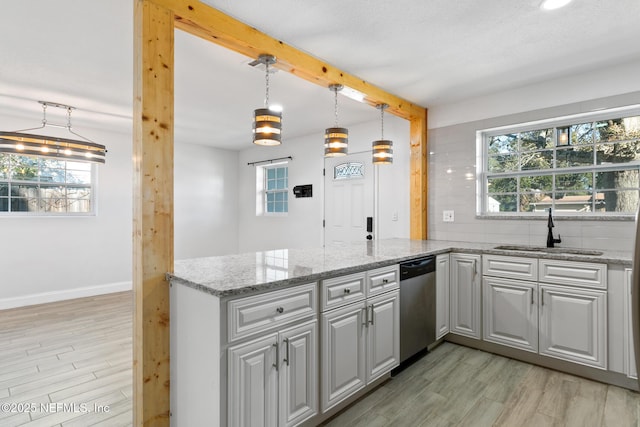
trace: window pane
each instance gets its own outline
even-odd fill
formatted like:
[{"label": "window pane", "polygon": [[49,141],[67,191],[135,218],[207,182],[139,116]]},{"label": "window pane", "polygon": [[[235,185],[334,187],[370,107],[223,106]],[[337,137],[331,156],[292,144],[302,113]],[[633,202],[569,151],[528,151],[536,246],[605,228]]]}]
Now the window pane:
[{"label": "window pane", "polygon": [[596,189],[618,189],[631,188],[635,189],[640,187],[640,172],[636,169],[631,170],[602,172],[596,173]]},{"label": "window pane", "polygon": [[278,179],[276,182],[276,189],[284,189],[286,188],[285,184],[285,180],[283,179]]},{"label": "window pane", "polygon": [[551,192],[553,188],[553,175],[542,175],[540,176],[524,176],[520,178],[520,188],[522,192]]},{"label": "window pane", "polygon": [[489,162],[489,172],[499,172],[518,171],[518,158],[517,153],[513,155],[504,155],[490,156],[488,160]]},{"label": "window pane", "polygon": [[505,135],[495,136],[489,138],[488,151],[489,155],[496,154],[504,154],[513,153],[517,152],[517,145],[518,143],[517,134],[509,134]]},{"label": "window pane", "polygon": [[520,195],[520,212],[539,212],[544,211],[551,207],[552,199],[547,193],[543,192],[537,192],[533,193],[524,193]]},{"label": "window pane", "polygon": [[636,139],[640,137],[640,116],[639,116],[625,118],[615,119],[604,121],[599,121],[595,123],[596,130],[595,137],[597,142],[614,141],[619,141]]},{"label": "window pane", "polygon": [[276,177],[279,179],[283,179],[285,176],[285,172],[287,171],[283,168],[277,168],[276,171]]},{"label": "window pane", "polygon": [[556,150],[556,168],[587,166],[593,165],[593,147],[589,146],[585,146],[581,147],[570,147]]},{"label": "window pane", "polygon": [[9,209],[9,199],[6,197],[1,197],[0,195],[0,212],[7,212]]},{"label": "window pane", "polygon": [[532,170],[549,169],[553,167],[553,150],[546,150],[542,151],[521,153],[521,170]]},{"label": "window pane", "polygon": [[605,144],[598,144],[596,154],[596,164],[614,164],[630,162],[640,159],[640,140],[631,140],[633,141]]},{"label": "window pane", "polygon": [[556,192],[556,198],[554,204],[556,211],[571,212],[592,212],[592,195],[591,191],[580,191],[578,192]]},{"label": "window pane", "polygon": [[11,171],[11,178],[17,180],[26,180],[36,181],[38,178],[38,161],[36,158],[32,158],[24,156],[10,155]]},{"label": "window pane", "polygon": [[626,213],[631,214],[637,212],[639,195],[638,190],[625,190],[621,191],[603,191],[598,193],[599,197],[596,201],[596,211]]},{"label": "window pane", "polygon": [[488,193],[498,193],[517,192],[517,178],[513,177],[511,178],[488,178]]},{"label": "window pane", "polygon": [[276,175],[276,173],[275,169],[271,168],[270,168],[268,169],[267,170],[267,178],[270,179],[275,179]]},{"label": "window pane", "polygon": [[487,212],[517,212],[517,196],[510,194],[505,195],[495,194],[487,198]]},{"label": "window pane", "polygon": [[591,190],[593,183],[592,179],[593,175],[590,171],[585,173],[561,174],[556,176],[556,191],[569,190]]},{"label": "window pane", "polygon": [[73,184],[91,184],[91,171],[73,170],[66,170],[66,182]]},{"label": "window pane", "polygon": [[520,146],[521,151],[527,151],[538,150],[548,148],[553,148],[553,129],[545,129],[541,130],[538,130],[520,133]]},{"label": "window pane", "polygon": [[592,144],[594,141],[594,132],[592,123],[585,123],[583,124],[578,124],[571,126],[570,130],[571,132],[571,145],[579,145]]}]

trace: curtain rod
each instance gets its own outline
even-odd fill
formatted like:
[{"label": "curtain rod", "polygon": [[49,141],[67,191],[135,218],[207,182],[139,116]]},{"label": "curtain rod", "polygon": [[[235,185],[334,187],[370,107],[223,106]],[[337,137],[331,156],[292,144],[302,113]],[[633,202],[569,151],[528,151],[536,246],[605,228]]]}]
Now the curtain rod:
[{"label": "curtain rod", "polygon": [[292,156],[288,156],[286,157],[276,158],[253,162],[248,162],[247,165],[252,166],[257,164],[268,163],[272,163],[275,161],[289,159],[289,160],[293,160]]}]

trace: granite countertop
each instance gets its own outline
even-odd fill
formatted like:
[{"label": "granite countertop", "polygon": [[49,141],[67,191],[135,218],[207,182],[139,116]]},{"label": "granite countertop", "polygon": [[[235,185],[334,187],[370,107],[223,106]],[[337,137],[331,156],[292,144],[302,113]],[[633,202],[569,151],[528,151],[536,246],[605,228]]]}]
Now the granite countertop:
[{"label": "granite countertop", "polygon": [[421,256],[452,252],[460,252],[505,255],[604,263],[631,266],[633,254],[622,251],[602,251],[602,255],[582,255],[560,252],[527,251],[495,249],[500,244],[429,240],[387,239],[318,248],[284,249],[247,253],[242,254],[178,260],[174,264],[174,273],[169,275],[172,284],[182,284],[219,297],[228,297],[261,290],[267,290],[292,285],[306,283],[329,277],[342,275],[390,265]]}]

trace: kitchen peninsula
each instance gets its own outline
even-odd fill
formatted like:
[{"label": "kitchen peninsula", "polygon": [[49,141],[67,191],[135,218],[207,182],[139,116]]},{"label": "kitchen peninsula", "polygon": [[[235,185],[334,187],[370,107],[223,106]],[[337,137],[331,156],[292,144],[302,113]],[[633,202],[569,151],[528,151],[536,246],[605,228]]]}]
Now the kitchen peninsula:
[{"label": "kitchen peninsula", "polygon": [[[265,419],[265,425],[312,425],[328,417],[389,377],[389,371],[397,365],[398,307],[398,263],[425,255],[436,255],[446,270],[446,304],[437,303],[446,327],[439,326],[439,336],[489,351],[506,351],[507,355],[540,364],[547,359],[569,372],[619,384],[632,377],[625,310],[626,277],[630,275],[631,253],[610,251],[546,251],[536,248],[465,242],[389,239],[322,248],[288,249],[177,261],[171,279],[171,404],[173,425],[252,425],[251,419]],[[535,272],[535,278],[528,281],[521,296],[538,312],[539,290],[548,298],[547,307],[554,303],[552,290],[559,292],[564,273],[578,277],[586,295],[595,295],[593,306],[601,323],[586,332],[597,335],[595,355],[605,352],[603,357],[591,359],[591,351],[566,354],[554,353],[554,342],[547,352],[538,349],[538,316],[535,320],[535,344],[530,348],[498,340],[505,324],[520,324],[516,319],[506,323],[498,305],[487,305],[493,293],[482,287],[483,277],[487,283],[498,266],[523,281],[523,271]],[[520,285],[508,277],[491,289],[512,286]],[[582,304],[571,314],[589,316]],[[496,310],[495,316],[488,316],[490,310]]]}]

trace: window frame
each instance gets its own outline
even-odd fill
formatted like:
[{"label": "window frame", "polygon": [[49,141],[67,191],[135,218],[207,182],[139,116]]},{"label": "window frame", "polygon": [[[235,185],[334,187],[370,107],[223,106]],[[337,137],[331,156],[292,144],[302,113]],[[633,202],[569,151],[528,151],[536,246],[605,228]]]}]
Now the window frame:
[{"label": "window frame", "polygon": [[[97,190],[97,164],[93,162],[84,162],[80,160],[70,160],[47,156],[40,156],[0,152],[0,156],[13,156],[24,157],[38,160],[38,173],[41,172],[42,165],[39,160],[50,160],[64,162],[65,172],[68,170],[68,163],[85,163],[90,166],[89,171],[90,183],[74,183],[65,181],[63,182],[54,182],[42,181],[39,179],[33,180],[15,179],[10,175],[5,178],[0,176],[0,184],[6,184],[8,189],[7,205],[8,211],[0,211],[0,217],[8,218],[23,217],[85,217],[96,216],[97,212],[97,198],[96,194]],[[88,200],[90,208],[87,212],[72,212],[68,211],[60,212],[47,211],[43,210],[33,211],[20,210],[16,211],[11,211],[11,187],[22,185],[36,186],[39,192],[42,187],[56,186],[65,188],[65,195],[67,194],[66,190],[70,188],[85,188],[89,190],[89,198]],[[65,196],[66,201],[70,199]]]},{"label": "window frame", "polygon": [[[259,175],[261,175],[261,187],[260,208],[257,210],[259,215],[266,216],[287,216],[289,212],[289,164],[285,160],[284,162],[272,163],[265,165],[259,167],[260,171]],[[277,189],[268,189],[268,170],[286,169],[285,188]],[[271,194],[284,194],[285,198],[284,205],[285,203],[285,210],[280,212],[274,211],[269,211],[269,205],[268,196]]]},{"label": "window frame", "polygon": [[[575,219],[600,219],[605,218],[630,220],[635,218],[636,213],[599,211],[581,212],[555,212],[555,204],[553,196],[556,192],[556,175],[575,174],[588,172],[592,174],[592,190],[594,194],[619,189],[599,189],[595,187],[596,173],[629,170],[640,170],[640,159],[635,161],[603,165],[597,165],[597,152],[596,148],[599,143],[595,141],[581,147],[594,147],[593,154],[594,162],[586,166],[557,167],[557,152],[569,149],[557,147],[557,129],[579,124],[631,117],[640,116],[640,104],[589,112],[485,129],[476,131],[476,217],[481,218],[498,218],[531,219],[548,215],[546,211],[532,212],[520,211],[519,196],[529,193],[521,191],[520,184],[520,177],[545,176],[552,176],[552,187],[548,194],[552,196],[552,205],[554,209],[554,217],[567,217]],[[552,167],[545,169],[523,170],[518,162],[518,170],[503,172],[489,172],[489,142],[490,138],[511,133],[517,134],[532,131],[546,129],[552,129]],[[516,212],[487,212],[489,194],[488,183],[490,178],[504,178],[516,178],[516,189],[513,193],[516,198]],[[528,151],[518,148],[517,154]],[[570,148],[578,145],[569,145]]]}]

